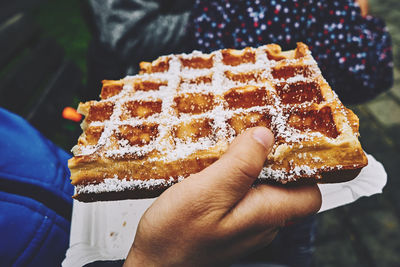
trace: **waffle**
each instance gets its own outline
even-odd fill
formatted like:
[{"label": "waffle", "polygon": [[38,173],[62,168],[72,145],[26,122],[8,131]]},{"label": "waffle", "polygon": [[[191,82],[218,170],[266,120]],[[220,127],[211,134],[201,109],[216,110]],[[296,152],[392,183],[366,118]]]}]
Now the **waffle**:
[{"label": "waffle", "polygon": [[296,49],[282,52],[280,46],[274,44],[240,50],[224,49],[206,55],[196,51],[189,54],[163,56],[152,62],[140,62],[140,74],[115,81],[104,80],[99,101],[91,101],[79,104],[78,111],[85,116],[82,126],[83,132],[73,150],[74,156],[69,162],[72,184],[76,185],[76,200],[87,201],[155,197],[170,186],[193,173],[198,172],[214,162],[226,151],[229,143],[239,134],[249,127],[264,126],[272,130],[275,137],[273,148],[259,176],[258,182],[275,181],[281,183],[297,181],[336,182],[353,179],[368,162],[358,140],[358,119],[350,109],[345,108],[323,77],[307,46],[299,42]]}]

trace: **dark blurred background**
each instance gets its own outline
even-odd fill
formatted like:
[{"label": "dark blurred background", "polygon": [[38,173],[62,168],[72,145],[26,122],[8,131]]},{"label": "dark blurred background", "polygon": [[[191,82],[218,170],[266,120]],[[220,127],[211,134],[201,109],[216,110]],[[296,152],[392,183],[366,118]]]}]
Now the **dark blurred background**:
[{"label": "dark blurred background", "polygon": [[90,34],[88,27],[84,20],[84,9],[83,1],[62,1],[26,0],[8,1],[0,0],[0,105],[22,116],[49,138],[63,148],[69,151],[77,139],[81,131],[78,122],[73,121],[63,118],[62,113],[65,107],[70,106],[76,108],[80,100],[79,94],[86,84],[86,57]]},{"label": "dark blurred background", "polygon": [[[1,0],[0,18],[0,105],[24,117],[44,134],[58,145],[69,151],[76,141],[81,132],[79,122],[63,118],[63,109],[68,106],[76,108],[80,100],[80,93],[87,83],[87,51],[91,37],[90,28],[87,21],[88,15],[85,1],[73,0],[22,0],[10,1]],[[395,83],[391,90],[364,104],[351,107],[360,118],[361,142],[366,151],[383,163],[388,173],[388,182],[383,194],[361,199],[353,204],[320,214],[318,218],[318,233],[316,241],[315,266],[400,266],[400,195],[397,191],[400,187],[400,44],[400,0],[370,0],[370,13],[385,20],[393,41],[395,68]],[[99,80],[99,93],[101,85]]]}]

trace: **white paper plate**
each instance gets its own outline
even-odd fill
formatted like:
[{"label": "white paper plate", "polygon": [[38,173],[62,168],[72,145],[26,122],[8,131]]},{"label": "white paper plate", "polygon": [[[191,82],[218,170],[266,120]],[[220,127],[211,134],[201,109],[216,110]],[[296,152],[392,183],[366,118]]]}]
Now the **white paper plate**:
[{"label": "white paper plate", "polygon": [[[62,264],[63,266],[68,267],[82,266],[88,263],[100,260],[124,259],[128,252],[133,241],[137,225],[144,211],[150,206],[154,199],[146,199],[144,200],[132,200],[86,203],[82,203],[74,200],[73,209],[70,242],[70,247],[66,253],[66,257]],[[369,164],[360,173],[354,180],[348,182],[336,184],[323,184],[319,185],[322,195],[323,200],[320,212],[335,208],[355,201],[360,197],[373,195],[381,192],[386,183],[387,176],[382,164],[377,161],[370,155],[368,155]]]}]

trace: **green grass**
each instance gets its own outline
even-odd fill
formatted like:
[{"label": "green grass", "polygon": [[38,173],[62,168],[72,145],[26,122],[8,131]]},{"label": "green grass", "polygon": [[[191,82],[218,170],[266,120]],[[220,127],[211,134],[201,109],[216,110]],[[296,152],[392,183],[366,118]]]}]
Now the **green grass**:
[{"label": "green grass", "polygon": [[87,52],[88,46],[91,36],[87,25],[83,18],[82,9],[82,1],[78,0],[47,0],[34,11],[34,18],[43,30],[45,35],[55,39],[63,48],[67,58],[72,60],[82,71],[85,83],[87,74]]}]

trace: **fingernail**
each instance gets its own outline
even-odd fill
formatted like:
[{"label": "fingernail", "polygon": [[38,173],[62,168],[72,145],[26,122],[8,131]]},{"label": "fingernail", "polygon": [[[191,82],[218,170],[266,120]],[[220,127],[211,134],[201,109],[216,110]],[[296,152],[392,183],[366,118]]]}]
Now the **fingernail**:
[{"label": "fingernail", "polygon": [[266,128],[262,127],[259,127],[254,130],[252,135],[255,140],[259,143],[262,144],[268,151],[271,147],[273,142],[273,136],[271,132],[271,131]]}]

